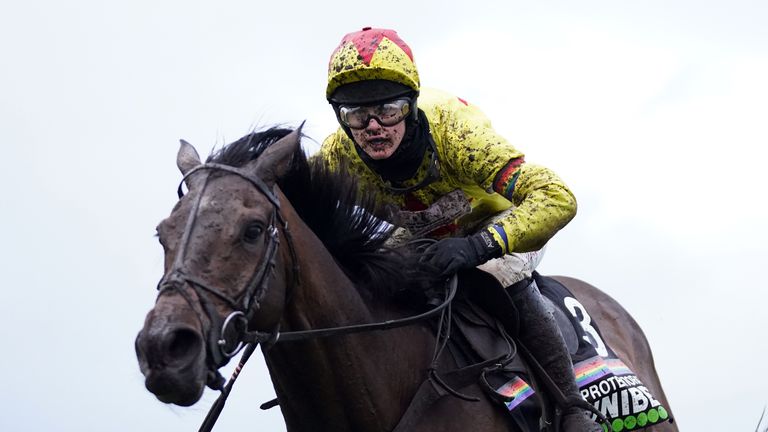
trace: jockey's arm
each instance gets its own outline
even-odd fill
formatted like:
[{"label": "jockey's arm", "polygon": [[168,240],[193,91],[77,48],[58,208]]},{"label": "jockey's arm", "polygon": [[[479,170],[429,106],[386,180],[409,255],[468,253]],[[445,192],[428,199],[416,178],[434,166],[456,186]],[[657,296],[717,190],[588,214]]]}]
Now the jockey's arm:
[{"label": "jockey's arm", "polygon": [[[577,205],[574,195],[561,179],[551,169],[528,163],[524,163],[518,167],[519,175],[511,195],[506,197],[516,206],[508,216],[496,221],[495,226],[487,228],[506,253],[534,251],[540,249],[576,215]],[[494,188],[497,193],[505,192]]]},{"label": "jockey's arm", "polygon": [[561,179],[550,169],[525,162],[524,155],[494,130],[487,118],[478,108],[472,105],[453,104],[453,108],[443,111],[434,137],[453,143],[444,145],[446,161],[464,180],[478,185],[488,192],[497,192],[515,205],[512,212],[485,229],[491,234],[504,253],[536,251],[541,248],[575,216],[577,205],[574,195]]}]

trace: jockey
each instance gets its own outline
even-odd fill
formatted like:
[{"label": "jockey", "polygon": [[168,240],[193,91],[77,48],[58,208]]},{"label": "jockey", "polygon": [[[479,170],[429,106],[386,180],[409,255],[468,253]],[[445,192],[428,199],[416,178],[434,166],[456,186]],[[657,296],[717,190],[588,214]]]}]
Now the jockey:
[{"label": "jockey", "polygon": [[[461,270],[479,266],[490,271],[506,286],[520,316],[519,337],[567,397],[580,397],[568,351],[553,317],[546,308],[531,274],[547,241],[573,218],[576,212],[576,200],[562,180],[547,168],[525,162],[523,154],[492,129],[489,121],[478,108],[459,98],[443,92],[422,88],[410,48],[393,30],[366,27],[345,36],[330,58],[326,94],[341,127],[323,142],[319,155],[333,167],[343,166],[358,177],[365,187],[375,189],[386,203],[396,209],[388,217],[393,224],[405,228],[415,237],[429,236],[440,240],[427,249],[424,256],[447,277]],[[566,432],[602,431],[581,409],[573,408],[566,413],[563,427]]]}]

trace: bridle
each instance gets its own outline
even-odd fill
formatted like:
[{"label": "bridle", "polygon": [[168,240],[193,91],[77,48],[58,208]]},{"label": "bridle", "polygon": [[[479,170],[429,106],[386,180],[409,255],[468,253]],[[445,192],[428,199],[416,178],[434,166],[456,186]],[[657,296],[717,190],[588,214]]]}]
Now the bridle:
[{"label": "bridle", "polygon": [[[194,173],[205,171],[221,171],[238,176],[246,180],[268,199],[273,206],[269,225],[265,231],[265,252],[264,257],[254,271],[239,298],[232,298],[189,272],[185,265],[185,257],[197,219],[201,202],[210,179],[210,174],[204,178],[202,188],[193,203],[171,270],[165,274],[158,284],[158,297],[172,292],[180,294],[195,312],[202,325],[203,318],[185,287],[189,286],[195,291],[202,309],[210,323],[206,338],[206,362],[209,370],[208,387],[222,391],[199,430],[210,432],[240,371],[258,344],[269,347],[279,342],[294,341],[403,327],[431,318],[446,311],[456,295],[457,279],[453,276],[443,299],[426,312],[403,318],[379,322],[300,331],[280,332],[278,326],[270,332],[251,331],[248,327],[249,318],[257,310],[269,287],[270,277],[274,272],[279,244],[279,226],[282,230],[290,253],[293,275],[288,285],[289,289],[296,289],[299,284],[299,267],[295,249],[287,222],[280,212],[280,205],[277,195],[263,180],[240,168],[216,163],[206,163],[197,166],[185,173],[177,192],[180,199],[184,196],[183,185]],[[247,344],[246,349],[237,368],[227,384],[218,370],[224,365]],[[209,296],[214,296],[228,305],[233,311],[226,317],[222,317],[216,310]]]},{"label": "bridle", "polygon": [[[298,280],[297,276],[298,270],[295,252],[286,222],[279,211],[280,207],[279,200],[271,188],[261,179],[242,169],[217,163],[205,163],[197,166],[186,173],[178,189],[179,199],[183,197],[182,185],[192,175],[201,171],[221,171],[239,176],[255,186],[259,192],[269,200],[273,206],[269,224],[265,231],[265,255],[252,274],[238,298],[232,298],[222,290],[212,286],[189,272],[185,265],[185,257],[197,219],[201,203],[211,175],[205,177],[201,190],[193,202],[174,262],[169,272],[165,274],[158,284],[159,296],[172,292],[179,293],[203,321],[191,297],[184,287],[189,285],[195,291],[200,305],[210,324],[206,337],[207,364],[211,373],[208,385],[215,389],[221,389],[225,381],[218,370],[243,348],[242,334],[248,330],[248,317],[257,310],[268,289],[270,277],[274,270],[279,243],[279,237],[276,222],[280,223],[294,262],[294,280]],[[218,298],[233,310],[227,317],[221,317],[211,300],[211,296]]]}]

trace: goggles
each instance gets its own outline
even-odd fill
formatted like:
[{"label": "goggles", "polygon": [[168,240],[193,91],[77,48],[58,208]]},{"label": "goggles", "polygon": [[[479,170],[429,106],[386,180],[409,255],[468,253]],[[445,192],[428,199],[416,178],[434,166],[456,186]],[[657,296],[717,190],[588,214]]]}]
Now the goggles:
[{"label": "goggles", "polygon": [[409,99],[403,98],[376,105],[366,106],[349,106],[343,105],[339,107],[339,119],[342,124],[352,129],[364,129],[373,117],[381,126],[392,126],[401,122],[411,111],[411,104]]}]

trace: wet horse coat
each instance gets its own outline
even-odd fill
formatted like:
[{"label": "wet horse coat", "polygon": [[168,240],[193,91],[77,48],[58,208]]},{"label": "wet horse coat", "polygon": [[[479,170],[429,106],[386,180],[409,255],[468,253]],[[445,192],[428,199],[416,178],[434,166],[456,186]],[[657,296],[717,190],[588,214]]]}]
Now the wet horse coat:
[{"label": "wet horse coat", "polygon": [[[373,197],[358,197],[357,185],[348,177],[308,163],[299,149],[299,133],[276,129],[249,135],[221,150],[208,161],[236,167],[275,189],[280,209],[244,176],[200,170],[186,179],[189,191],[157,229],[166,254],[166,273],[181,269],[190,278],[163,278],[172,289],[162,290],[136,341],[138,359],[148,389],[164,402],[188,406],[198,401],[206,384],[215,385],[216,370],[225,360],[214,360],[216,347],[210,341],[226,338],[218,325],[236,308],[223,298],[240,299],[257,269],[263,265],[268,247],[267,233],[274,229],[279,243],[270,275],[258,304],[245,311],[247,328],[266,332],[306,330],[395,319],[414,314],[414,305],[401,299],[413,296],[428,279],[417,259],[398,252],[382,250],[387,231],[384,223],[359,209],[374,206]],[[425,322],[411,326],[383,331],[276,344],[263,350],[288,431],[391,431],[399,421],[426,374],[436,341],[432,325]],[[649,347],[637,324],[618,303],[588,284],[565,277],[562,282],[578,295],[602,327],[605,338],[662,402],[668,406],[654,369]],[[442,398],[426,411],[417,431],[516,430],[504,410],[487,399],[478,385],[470,385],[461,392],[481,398],[476,404],[451,397]],[[189,173],[201,163],[192,147],[183,145],[177,162],[183,173]],[[677,430],[673,424],[663,424],[653,430]],[[452,361],[446,358],[440,368],[450,368]],[[281,223],[274,225],[274,212],[279,212]]]}]

